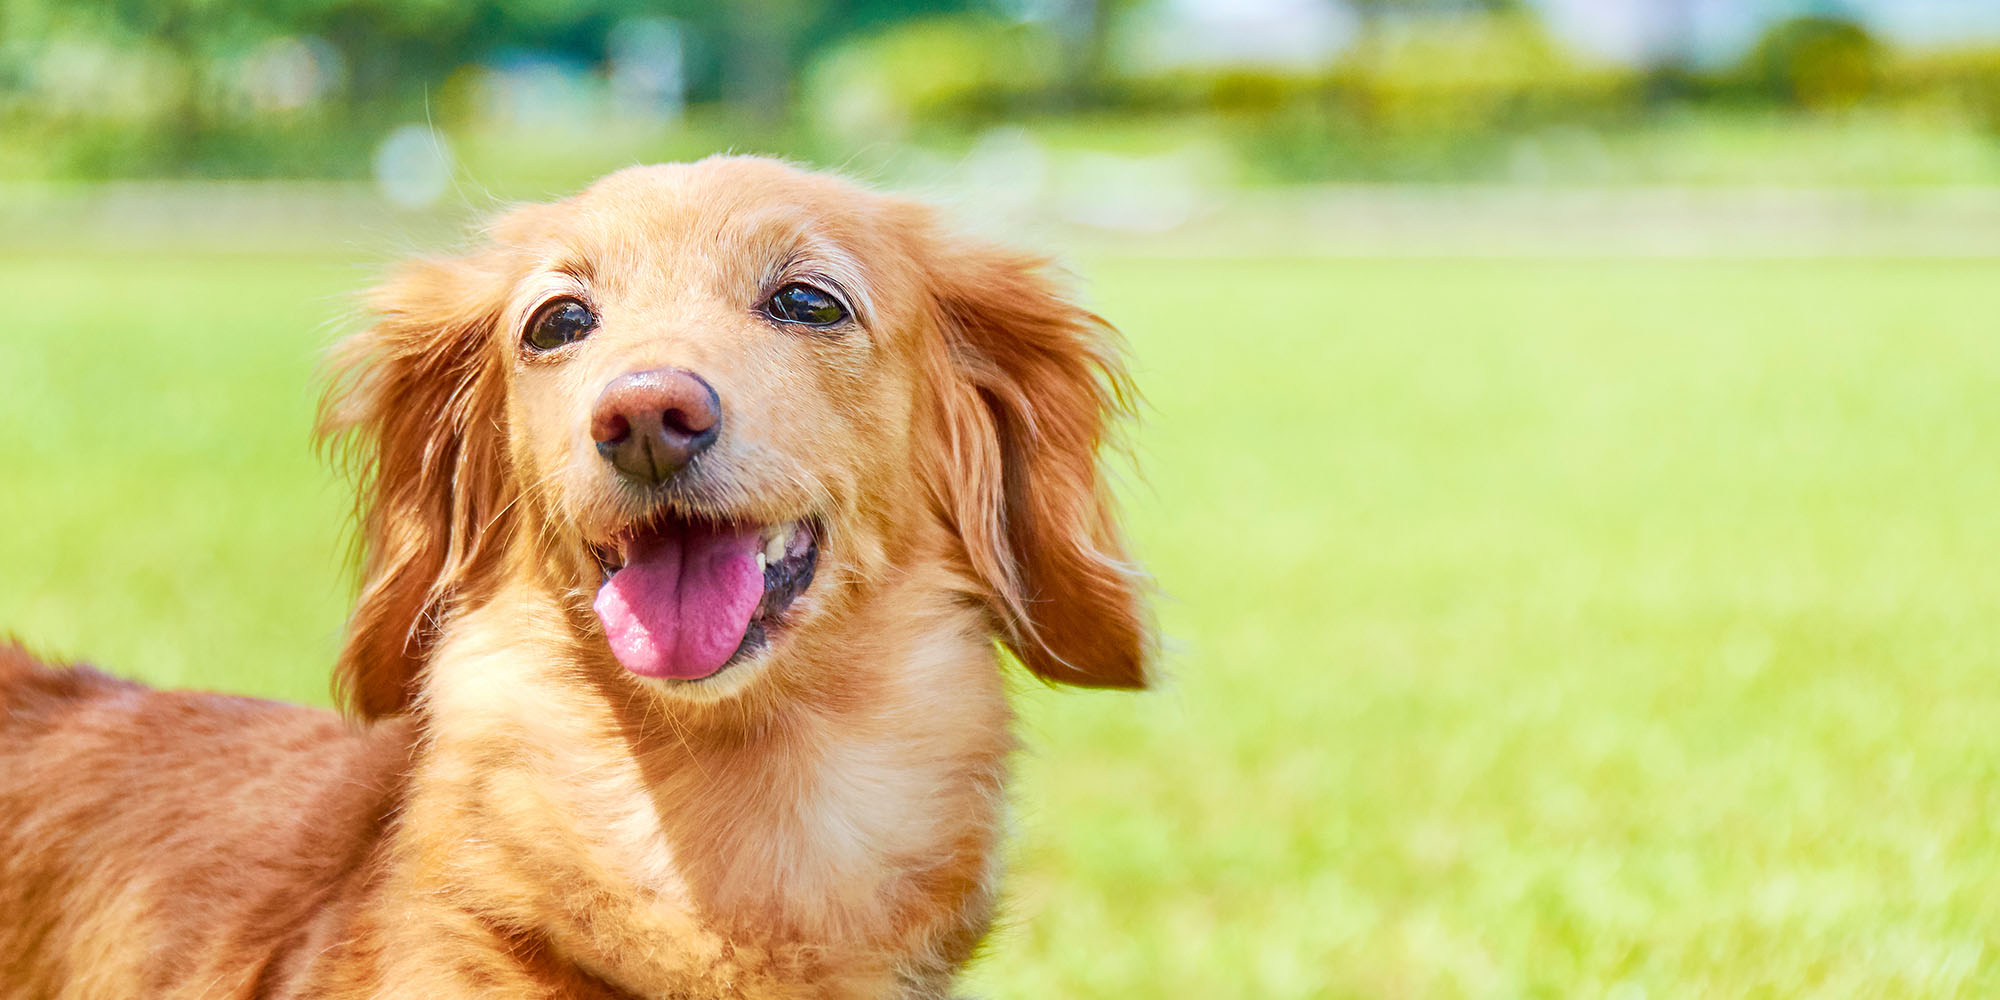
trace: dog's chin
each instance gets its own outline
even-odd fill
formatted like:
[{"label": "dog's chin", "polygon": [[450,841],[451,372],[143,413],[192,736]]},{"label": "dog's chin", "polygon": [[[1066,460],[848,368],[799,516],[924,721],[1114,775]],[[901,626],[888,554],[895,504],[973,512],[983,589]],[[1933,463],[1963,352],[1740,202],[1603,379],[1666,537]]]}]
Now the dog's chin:
[{"label": "dog's chin", "polygon": [[592,607],[611,655],[633,678],[650,687],[701,700],[724,697],[740,689],[788,638],[818,566],[823,523],[811,515],[775,521],[687,515],[666,508],[641,522],[625,525],[606,543],[589,546],[601,577]]}]

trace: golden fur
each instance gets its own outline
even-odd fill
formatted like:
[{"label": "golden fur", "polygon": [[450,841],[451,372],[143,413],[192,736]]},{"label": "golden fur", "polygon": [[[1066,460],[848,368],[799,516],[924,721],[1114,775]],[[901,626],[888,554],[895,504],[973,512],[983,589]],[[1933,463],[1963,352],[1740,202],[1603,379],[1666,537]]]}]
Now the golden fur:
[{"label": "golden fur", "polygon": [[[987,928],[1010,733],[996,639],[1040,678],[1092,686],[1143,687],[1151,632],[1114,521],[1097,453],[1128,392],[1110,328],[1060,295],[1036,258],[949,235],[925,208],[765,160],[726,158],[620,171],[569,201],[509,212],[470,254],[410,263],[374,294],[375,325],[339,346],[322,428],[357,464],[363,582],[335,678],[350,717],[227,696],[154,691],[82,668],[51,669],[0,646],[0,997],[941,997]],[[589,547],[648,511],[611,477],[580,428],[598,388],[621,373],[667,365],[698,371],[719,390],[729,422],[689,513],[770,520],[812,515],[825,527],[817,575],[766,652],[698,683],[648,680],[618,666],[589,607],[599,573]],[[778,329],[752,311],[773,282],[801,268],[830,277],[852,293],[857,323],[837,336]],[[559,364],[520,351],[525,317],[557,293],[590,295],[603,325]]]}]

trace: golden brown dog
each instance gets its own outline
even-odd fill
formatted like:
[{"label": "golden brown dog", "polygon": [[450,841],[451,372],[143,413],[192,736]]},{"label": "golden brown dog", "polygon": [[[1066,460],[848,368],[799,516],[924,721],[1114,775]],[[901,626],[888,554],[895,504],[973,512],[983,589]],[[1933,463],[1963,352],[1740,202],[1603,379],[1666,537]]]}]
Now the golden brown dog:
[{"label": "golden brown dog", "polygon": [[1059,295],[1035,258],[951,236],[921,207],[768,161],[737,158],[620,171],[566,202],[511,211],[473,254],[411,263],[375,294],[376,324],[340,346],[322,426],[359,464],[363,583],[335,680],[352,717],[217,695],[156,692],[85,669],[53,670],[0,647],[0,997],[929,997],[942,995],[988,925],[1010,728],[996,639],[1042,679],[1130,689],[1145,684],[1150,628],[1114,523],[1097,451],[1128,393],[1109,328]]}]

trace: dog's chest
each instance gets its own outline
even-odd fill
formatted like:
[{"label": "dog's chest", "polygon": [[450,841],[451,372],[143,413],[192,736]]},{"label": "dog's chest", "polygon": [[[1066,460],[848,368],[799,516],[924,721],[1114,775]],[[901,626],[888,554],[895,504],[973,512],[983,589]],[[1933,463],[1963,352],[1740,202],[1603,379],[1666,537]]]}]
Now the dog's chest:
[{"label": "dog's chest", "polygon": [[722,754],[707,760],[674,754],[651,773],[638,759],[595,759],[582,747],[567,773],[590,776],[583,781],[552,781],[547,795],[572,799],[575,815],[603,817],[601,829],[577,831],[612,876],[631,885],[640,899],[668,910],[692,904],[731,923],[784,927],[806,937],[871,939],[907,918],[895,911],[912,868],[930,867],[954,837],[945,826],[974,818],[938,807],[948,799],[949,767],[901,758],[892,746],[794,737],[784,752],[766,754],[755,768]]},{"label": "dog's chest", "polygon": [[[506,917],[540,921],[556,949],[608,981],[698,993],[720,982],[768,980],[775,996],[789,995],[782,984],[853,977],[857,995],[878,995],[887,982],[917,967],[940,976],[958,959],[955,941],[983,924],[991,893],[991,845],[971,828],[991,828],[997,796],[953,794],[954,766],[900,758],[894,745],[804,741],[799,737],[756,772],[731,757],[648,759],[604,752],[605,741],[573,738],[542,726],[531,748],[509,753],[505,769],[479,776],[467,789],[479,797],[470,807],[495,849],[468,858],[463,882],[505,884],[517,910]],[[854,956],[855,967],[839,971],[840,956]]]}]

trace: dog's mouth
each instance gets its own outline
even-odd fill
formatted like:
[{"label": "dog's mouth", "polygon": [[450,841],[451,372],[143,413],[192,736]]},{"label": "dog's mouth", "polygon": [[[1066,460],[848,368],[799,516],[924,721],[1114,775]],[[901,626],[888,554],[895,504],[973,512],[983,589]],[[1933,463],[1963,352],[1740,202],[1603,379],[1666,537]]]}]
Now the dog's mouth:
[{"label": "dog's mouth", "polygon": [[812,581],[818,557],[819,532],[810,518],[770,524],[688,518],[666,514],[621,533],[611,545],[591,547],[604,575],[593,605],[615,658],[628,670],[645,677],[700,680],[761,651],[785,624],[787,612]]}]

